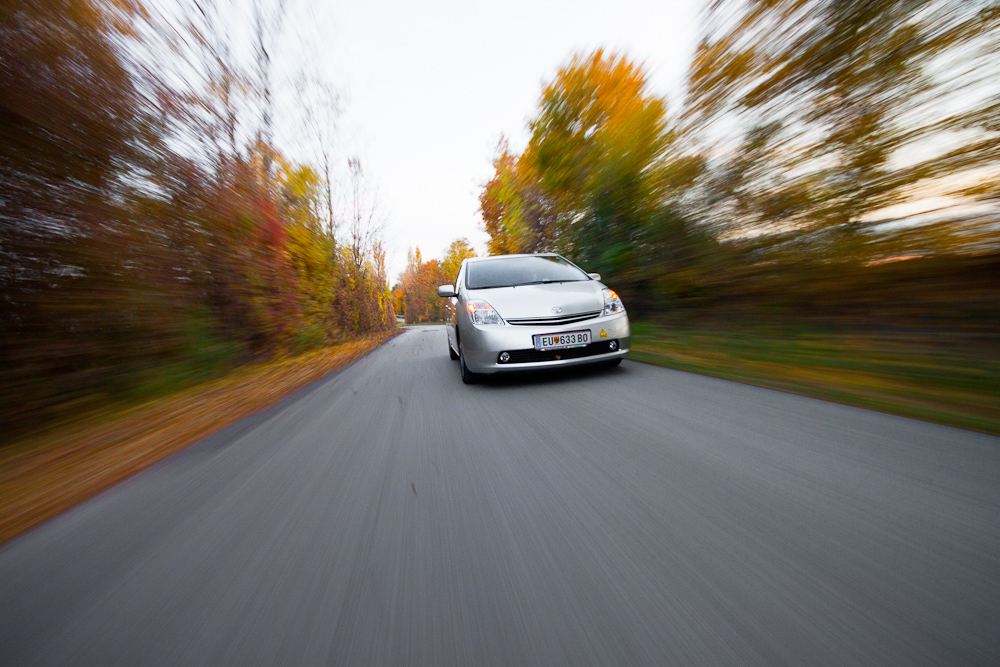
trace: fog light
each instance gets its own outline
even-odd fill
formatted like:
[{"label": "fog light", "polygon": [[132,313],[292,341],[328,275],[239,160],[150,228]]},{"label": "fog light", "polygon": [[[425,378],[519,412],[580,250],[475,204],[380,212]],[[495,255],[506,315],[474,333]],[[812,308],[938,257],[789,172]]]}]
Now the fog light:
[{"label": "fog light", "polygon": [[615,352],[618,348],[618,342],[615,340],[611,340],[608,345],[610,350],[610,351]]},{"label": "fog light", "polygon": [[499,355],[499,361],[502,363],[507,363],[510,359],[510,355],[507,351],[503,352]]}]

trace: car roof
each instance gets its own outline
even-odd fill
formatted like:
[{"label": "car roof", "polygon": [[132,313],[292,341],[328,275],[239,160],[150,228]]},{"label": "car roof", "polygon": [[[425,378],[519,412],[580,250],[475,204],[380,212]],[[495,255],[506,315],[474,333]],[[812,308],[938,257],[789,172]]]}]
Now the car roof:
[{"label": "car roof", "polygon": [[558,253],[548,252],[543,253],[533,253],[513,254],[497,255],[482,257],[476,257],[468,258],[464,261],[471,263],[483,261],[511,258],[529,257],[536,256],[558,256]]}]

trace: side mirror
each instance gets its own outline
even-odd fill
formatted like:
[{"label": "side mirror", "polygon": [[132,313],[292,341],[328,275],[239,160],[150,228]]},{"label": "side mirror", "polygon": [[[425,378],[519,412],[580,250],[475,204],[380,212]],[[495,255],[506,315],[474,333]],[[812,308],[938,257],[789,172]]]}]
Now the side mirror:
[{"label": "side mirror", "polygon": [[597,273],[588,273],[589,277],[594,280],[599,281],[601,280],[601,274]]},{"label": "side mirror", "polygon": [[457,295],[453,285],[448,284],[437,287],[437,293],[439,297],[456,297]]}]

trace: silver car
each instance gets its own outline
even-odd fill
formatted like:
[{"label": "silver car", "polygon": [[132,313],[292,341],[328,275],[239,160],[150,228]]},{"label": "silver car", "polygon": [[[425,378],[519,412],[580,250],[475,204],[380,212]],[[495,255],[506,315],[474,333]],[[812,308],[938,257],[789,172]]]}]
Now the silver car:
[{"label": "silver car", "polygon": [[447,333],[450,357],[459,360],[463,382],[474,383],[480,375],[597,363],[619,364],[630,352],[630,325],[625,309],[617,293],[600,282],[600,274],[589,274],[559,255],[547,253],[471,258],[463,262],[454,285],[441,285],[437,295],[452,298],[452,320]]}]

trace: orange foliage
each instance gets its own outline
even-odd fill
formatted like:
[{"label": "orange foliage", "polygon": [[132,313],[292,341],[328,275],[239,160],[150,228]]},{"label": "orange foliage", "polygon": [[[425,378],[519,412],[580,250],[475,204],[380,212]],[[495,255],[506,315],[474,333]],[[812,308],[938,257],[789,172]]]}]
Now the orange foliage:
[{"label": "orange foliage", "polygon": [[446,320],[451,318],[450,300],[437,297],[437,286],[453,283],[463,260],[470,257],[475,257],[475,253],[467,239],[462,238],[452,242],[443,260],[432,259],[424,262],[419,247],[408,253],[408,263],[397,288],[399,297],[404,304],[406,323],[415,323]]}]

